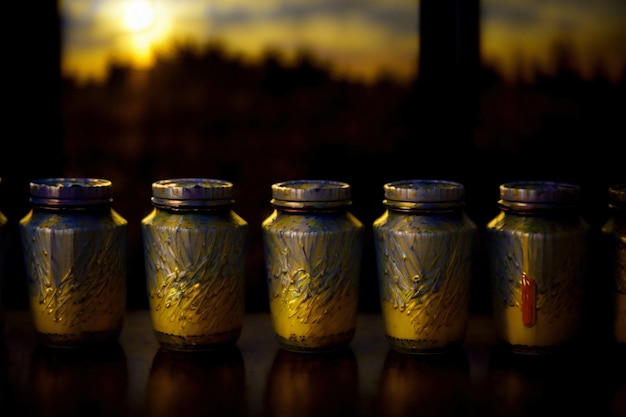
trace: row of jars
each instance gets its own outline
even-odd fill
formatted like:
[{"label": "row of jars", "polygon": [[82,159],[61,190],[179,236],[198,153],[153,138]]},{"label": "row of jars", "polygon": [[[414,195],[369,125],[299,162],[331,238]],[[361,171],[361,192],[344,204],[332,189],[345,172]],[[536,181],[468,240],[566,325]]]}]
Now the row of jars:
[{"label": "row of jars", "polygon": [[[248,223],[233,210],[233,183],[223,180],[203,178],[177,178],[152,183],[152,212],[141,220],[147,288],[154,334],[163,348],[195,352],[235,344],[241,334],[244,317],[245,259],[247,252]],[[126,302],[126,220],[112,208],[112,182],[101,178],[50,178],[30,182],[30,212],[18,222],[28,282],[29,304],[40,343],[54,347],[72,347],[115,341],[122,330]],[[473,255],[477,226],[465,213],[465,188],[460,182],[418,179],[392,182],[384,185],[383,214],[373,222],[381,312],[389,345],[396,351],[415,354],[444,352],[463,343],[467,332]],[[588,268],[590,225],[579,215],[579,187],[574,184],[543,181],[506,182],[500,186],[499,214],[486,225],[492,292],[492,314],[498,341],[517,354],[550,353],[572,342],[580,329],[584,286]],[[326,180],[292,180],[271,185],[273,212],[262,224],[270,315],[279,346],[289,351],[312,352],[335,350],[350,344],[356,329],[360,271],[365,225],[351,213],[351,184]],[[609,188],[610,217],[602,229],[611,258],[612,334],[617,343],[626,343],[626,184]]]}]

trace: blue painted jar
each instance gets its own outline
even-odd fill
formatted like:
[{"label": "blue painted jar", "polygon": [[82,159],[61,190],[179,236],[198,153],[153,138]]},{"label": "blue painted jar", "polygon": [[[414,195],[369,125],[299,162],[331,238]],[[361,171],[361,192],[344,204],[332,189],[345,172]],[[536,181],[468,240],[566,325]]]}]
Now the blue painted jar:
[{"label": "blue painted jar", "polygon": [[27,277],[30,306],[33,315],[35,328],[41,343],[53,347],[76,347],[116,341],[122,329],[126,306],[127,264],[127,221],[112,208],[112,184],[110,180],[93,178],[49,178],[31,181],[30,186],[31,211],[19,221],[19,227]]},{"label": "blue painted jar", "polygon": [[580,186],[573,184],[545,181],[519,181],[500,184],[499,214],[486,225],[486,239],[492,288],[492,312],[497,339],[511,352],[525,354],[540,354],[551,353],[572,343],[579,335],[581,329],[583,293],[588,265],[588,250],[591,227],[580,215]]},{"label": "blue painted jar", "polygon": [[172,350],[187,351],[208,350],[235,344],[241,334],[245,309],[245,268],[248,245],[248,223],[233,211],[233,183],[224,180],[201,178],[181,178],[157,181],[152,184],[152,212],[142,219],[141,223],[148,294],[152,321],[156,337],[161,346]]},{"label": "blue painted jar", "polygon": [[293,180],[272,184],[271,206],[275,209],[262,223],[270,311],[273,327],[281,347],[287,350],[309,352],[336,350],[349,344],[355,333],[357,316],[359,283],[364,235],[364,226],[349,210],[351,203],[351,187],[348,183],[325,180]]},{"label": "blue painted jar", "polygon": [[602,226],[601,231],[605,239],[605,247],[607,256],[609,276],[609,292],[612,317],[608,318],[612,323],[612,340],[621,345],[626,345],[626,184],[620,184],[608,188],[608,202],[609,214],[607,220]]},{"label": "blue painted jar", "polygon": [[459,347],[464,341],[469,319],[470,288],[472,273],[472,259],[476,234],[476,224],[465,214],[465,189],[463,185],[453,181],[416,179],[392,182],[383,185],[385,213],[373,222],[380,299],[387,339],[392,349],[400,352],[417,354],[440,353]]}]

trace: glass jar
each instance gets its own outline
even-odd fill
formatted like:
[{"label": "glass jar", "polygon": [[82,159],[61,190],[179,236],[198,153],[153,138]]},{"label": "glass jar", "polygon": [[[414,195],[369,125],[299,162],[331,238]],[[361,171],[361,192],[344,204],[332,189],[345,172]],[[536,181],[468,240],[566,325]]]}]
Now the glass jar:
[{"label": "glass jar", "polygon": [[465,191],[463,184],[449,181],[416,179],[393,182],[384,185],[384,198],[385,213],[373,222],[381,308],[388,342],[393,350],[405,353],[440,353],[460,346],[464,341],[469,319],[469,307],[473,249],[476,236],[476,224],[464,213]]},{"label": "glass jar", "polygon": [[232,210],[233,203],[233,183],[224,180],[200,178],[181,178],[156,181],[152,185],[152,212],[141,220],[148,294],[152,321],[156,337],[161,346],[172,350],[187,351],[208,350],[235,344],[242,330],[245,308],[245,268],[248,245],[248,223]]},{"label": "glass jar", "polygon": [[492,288],[492,311],[497,339],[511,352],[525,354],[538,354],[551,353],[572,343],[580,333],[583,298],[583,291],[588,264],[588,249],[591,227],[579,214],[579,185],[547,181],[519,181],[500,184],[499,214],[486,225],[486,237]]},{"label": "glass jar", "polygon": [[54,347],[76,347],[117,341],[122,329],[126,305],[127,265],[127,221],[112,208],[112,184],[110,180],[91,178],[47,178],[30,182],[30,197],[31,211],[19,221],[19,227],[28,283],[29,301],[36,331],[42,344]]},{"label": "glass jar", "polygon": [[349,210],[351,203],[351,186],[347,183],[324,180],[293,180],[273,184],[271,205],[275,209],[262,223],[266,270],[268,282],[269,304],[273,327],[281,347],[287,350],[309,352],[334,350],[348,345],[352,339],[356,328],[359,284],[364,234],[364,226]]},{"label": "glass jar", "polygon": [[609,280],[610,284],[609,291],[612,298],[610,301],[612,317],[610,317],[612,324],[612,340],[621,345],[626,343],[626,184],[619,184],[608,188],[608,199],[609,215],[606,221],[602,226],[601,231],[605,239],[606,246],[604,247],[607,251],[610,276]]}]

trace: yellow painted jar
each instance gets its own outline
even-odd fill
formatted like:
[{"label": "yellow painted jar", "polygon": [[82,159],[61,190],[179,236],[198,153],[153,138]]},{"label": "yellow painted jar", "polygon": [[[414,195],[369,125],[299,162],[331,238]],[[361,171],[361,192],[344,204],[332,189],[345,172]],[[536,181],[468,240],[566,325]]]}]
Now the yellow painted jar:
[{"label": "yellow painted jar", "polygon": [[417,354],[438,353],[459,347],[464,341],[468,324],[473,249],[476,236],[476,224],[464,213],[465,199],[465,189],[462,184],[450,181],[417,179],[392,182],[384,185],[384,198],[385,213],[373,222],[381,308],[388,342],[392,349],[400,352]]},{"label": "yellow painted jar", "polygon": [[499,214],[486,225],[486,238],[492,287],[492,312],[497,339],[510,351],[523,354],[547,354],[568,346],[579,337],[582,317],[583,292],[588,265],[588,248],[591,228],[579,213],[580,187],[574,184],[545,181],[520,181],[500,184]]},{"label": "yellow painted jar", "polygon": [[112,208],[112,184],[110,180],[93,178],[49,178],[31,181],[30,186],[31,211],[19,221],[19,227],[27,277],[30,307],[33,315],[35,328],[41,343],[53,347],[77,347],[117,341],[122,329],[126,306],[127,264],[127,221]]},{"label": "yellow painted jar", "polygon": [[610,187],[608,191],[608,197],[610,214],[601,229],[607,245],[603,248],[607,250],[610,277],[609,279],[612,313],[612,330],[613,340],[621,345],[626,343],[626,184],[621,184]]},{"label": "yellow painted jar", "polygon": [[233,183],[223,180],[199,178],[180,178],[156,181],[152,185],[152,212],[142,219],[141,223],[148,296],[152,321],[156,338],[163,348],[182,351],[210,350],[235,344],[241,334],[245,309],[245,268],[248,245],[248,223],[233,211]]},{"label": "yellow painted jar", "polygon": [[335,350],[350,343],[355,333],[357,319],[359,280],[361,266],[364,226],[349,210],[351,203],[351,187],[347,183],[324,180],[294,180],[273,184],[271,205],[275,209],[262,223],[266,270],[268,283],[270,313],[274,329],[281,347],[288,350],[307,352]]}]

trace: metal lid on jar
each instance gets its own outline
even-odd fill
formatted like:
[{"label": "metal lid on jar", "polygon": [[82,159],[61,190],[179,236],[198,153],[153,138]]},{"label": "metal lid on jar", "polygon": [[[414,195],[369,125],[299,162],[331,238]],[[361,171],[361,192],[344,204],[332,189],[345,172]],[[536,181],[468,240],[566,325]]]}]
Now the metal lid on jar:
[{"label": "metal lid on jar", "polygon": [[579,202],[580,186],[570,183],[547,181],[516,181],[514,182],[508,182],[500,185],[500,197],[499,204],[506,207],[521,209],[527,208],[531,209],[535,208],[539,209],[572,208],[578,206]]},{"label": "metal lid on jar", "polygon": [[233,195],[233,183],[224,180],[204,178],[178,178],[157,181],[152,184],[152,196],[151,200],[153,205],[161,207],[174,208],[201,208],[214,207],[234,204]]},{"label": "metal lid on jar", "polygon": [[383,201],[383,205],[393,208],[405,210],[450,210],[457,209],[464,206],[465,202],[465,189],[463,185],[457,182],[442,180],[418,179],[412,179],[408,180],[396,181],[388,183],[383,186],[385,199]]},{"label": "metal lid on jar", "polygon": [[614,208],[622,209],[626,209],[626,183],[622,184],[616,185],[609,187],[608,193],[610,195],[608,196],[609,200],[609,207]]},{"label": "metal lid on jar", "polygon": [[46,178],[30,181],[30,201],[34,204],[55,207],[72,207],[83,206],[106,205],[112,203],[112,184],[110,180],[95,178]]},{"label": "metal lid on jar", "polygon": [[298,209],[330,209],[347,206],[351,205],[351,187],[348,183],[328,180],[291,180],[278,183],[272,184],[272,196],[271,205],[276,207]]}]

